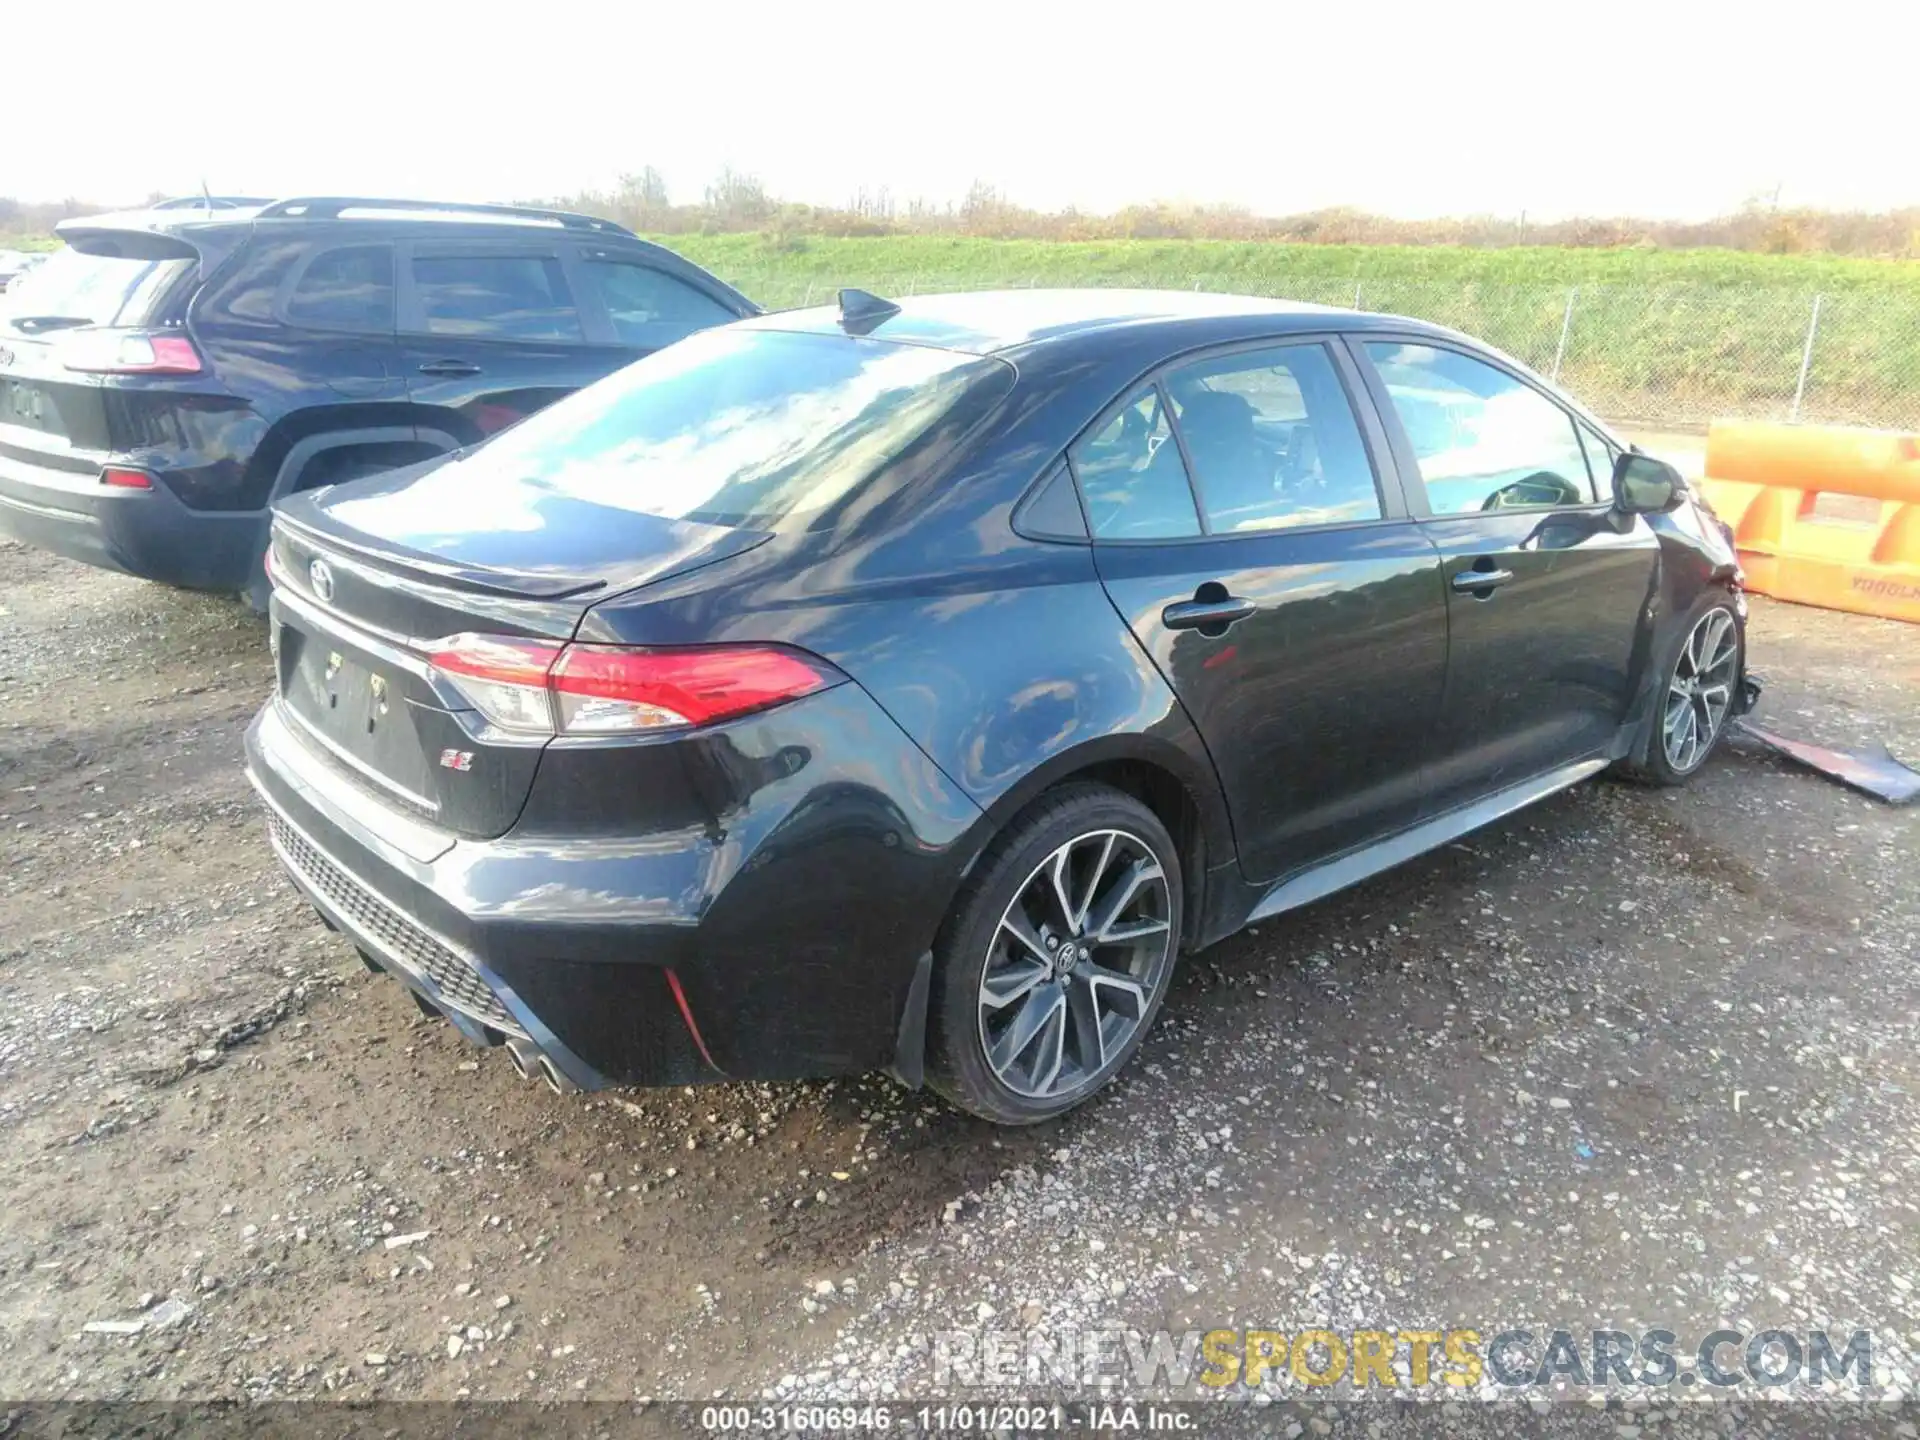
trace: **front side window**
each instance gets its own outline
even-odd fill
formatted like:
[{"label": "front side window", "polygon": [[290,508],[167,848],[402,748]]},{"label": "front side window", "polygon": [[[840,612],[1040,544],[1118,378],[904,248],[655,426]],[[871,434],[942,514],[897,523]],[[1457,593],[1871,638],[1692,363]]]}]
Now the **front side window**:
[{"label": "front side window", "polygon": [[394,327],[393,274],[391,251],[385,246],[354,246],[326,251],[316,256],[303,272],[287,302],[287,317],[290,323],[329,329],[391,333]]},{"label": "front side window", "polygon": [[1416,344],[1369,342],[1365,347],[1379,373],[1413,449],[1432,514],[1445,515],[1514,508],[1591,504],[1595,494],[1582,447],[1569,412],[1502,370],[1452,350]]},{"label": "front side window", "polygon": [[1326,347],[1315,342],[1201,359],[1167,373],[1165,380],[1210,532],[1244,532],[1379,519],[1383,515],[1372,469],[1354,414]]},{"label": "front side window", "polygon": [[589,260],[583,268],[589,283],[597,289],[620,344],[654,349],[672,343],[696,331],[731,321],[737,317],[715,300],[686,283],[659,270],[636,263],[607,260]]},{"label": "front side window", "polygon": [[1202,532],[1193,497],[1161,390],[1151,385],[1142,389],[1075,445],[1070,454],[1085,503],[1091,532],[1096,539],[1133,540],[1191,537]]},{"label": "front side window", "polygon": [[473,255],[465,256],[416,256],[411,269],[424,330],[431,334],[521,341],[580,342],[583,337],[581,325],[560,261],[551,257],[514,255]]}]

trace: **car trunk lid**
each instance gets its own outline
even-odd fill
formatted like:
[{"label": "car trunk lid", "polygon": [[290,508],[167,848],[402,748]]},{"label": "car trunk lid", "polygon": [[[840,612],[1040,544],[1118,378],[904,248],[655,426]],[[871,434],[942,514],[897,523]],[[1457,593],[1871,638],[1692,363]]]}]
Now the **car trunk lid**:
[{"label": "car trunk lid", "polygon": [[553,494],[518,496],[515,482],[488,479],[447,492],[437,478],[460,473],[457,465],[420,468],[291,497],[277,511],[273,546],[275,639],[280,701],[306,739],[358,781],[457,833],[480,838],[503,834],[520,814],[548,737],[504,731],[462,701],[459,690],[434,674],[428,656],[447,637],[470,633],[564,642],[594,602],[748,550],[767,539],[765,532],[676,520]]}]

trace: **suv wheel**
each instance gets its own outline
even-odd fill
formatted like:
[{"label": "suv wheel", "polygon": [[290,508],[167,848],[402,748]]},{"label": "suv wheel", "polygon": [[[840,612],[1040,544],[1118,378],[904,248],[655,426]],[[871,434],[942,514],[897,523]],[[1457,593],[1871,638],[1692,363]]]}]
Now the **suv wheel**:
[{"label": "suv wheel", "polygon": [[1060,1115],[1102,1087],[1136,1051],[1166,994],[1176,956],[1182,920],[1182,879],[1177,849],[1157,817],[1138,800],[1104,786],[1079,782],[1046,796],[995,841],[955,905],[936,947],[927,1081],[955,1105],[995,1122],[1023,1125]]}]

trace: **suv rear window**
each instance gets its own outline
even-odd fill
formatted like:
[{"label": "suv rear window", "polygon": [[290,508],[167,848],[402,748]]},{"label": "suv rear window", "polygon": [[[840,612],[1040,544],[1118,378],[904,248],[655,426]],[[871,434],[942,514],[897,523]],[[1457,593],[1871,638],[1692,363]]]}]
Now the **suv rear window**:
[{"label": "suv rear window", "polygon": [[619,509],[711,524],[761,526],[823,510],[852,492],[945,418],[977,415],[1011,388],[1014,371],[1002,361],[927,347],[839,336],[728,328],[701,332],[635,363],[528,418],[451,466],[477,482],[485,474]]},{"label": "suv rear window", "polygon": [[0,299],[0,315],[17,323],[30,319],[40,328],[53,324],[132,327],[147,323],[172,284],[197,263],[191,258],[140,258],[82,251],[66,246],[11,285]]}]

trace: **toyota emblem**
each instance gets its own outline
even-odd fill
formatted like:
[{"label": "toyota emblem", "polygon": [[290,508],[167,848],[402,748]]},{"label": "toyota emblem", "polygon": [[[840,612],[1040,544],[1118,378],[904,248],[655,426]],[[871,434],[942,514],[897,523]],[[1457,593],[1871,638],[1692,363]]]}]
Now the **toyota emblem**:
[{"label": "toyota emblem", "polygon": [[315,558],[309,565],[309,579],[313,593],[323,602],[331,602],[334,591],[334,579],[331,569],[323,559]]}]

